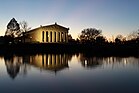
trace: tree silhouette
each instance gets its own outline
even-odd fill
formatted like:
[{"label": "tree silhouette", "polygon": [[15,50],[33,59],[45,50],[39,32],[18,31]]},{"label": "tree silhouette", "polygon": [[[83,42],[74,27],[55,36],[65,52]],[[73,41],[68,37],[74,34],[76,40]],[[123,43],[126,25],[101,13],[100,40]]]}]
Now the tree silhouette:
[{"label": "tree silhouette", "polygon": [[16,37],[17,37],[21,34],[20,27],[16,20],[14,19],[16,18],[12,18],[9,23],[8,22],[7,29],[5,35],[5,36]]},{"label": "tree silhouette", "polygon": [[121,44],[123,42],[124,38],[120,33],[119,35],[117,35],[115,39],[115,43]]},{"label": "tree silhouette", "polygon": [[28,23],[25,21],[23,21],[18,24],[20,24],[20,28],[22,29],[19,29],[23,32],[26,32],[30,30],[31,28],[32,27],[28,27]]},{"label": "tree silhouette", "polygon": [[102,36],[98,36],[97,38],[96,36],[96,43],[100,44],[104,44],[106,42],[106,38]]},{"label": "tree silhouette", "polygon": [[138,38],[139,38],[139,29],[136,31],[134,31],[127,36],[128,40],[134,40]]},{"label": "tree silhouette", "polygon": [[82,30],[80,35],[79,36],[79,40],[80,38],[81,42],[91,41],[91,42],[95,41],[96,37],[100,36],[102,32],[101,30],[97,30],[96,28],[89,28]]},{"label": "tree silhouette", "polygon": [[115,37],[119,39],[122,41],[124,37],[120,34]]},{"label": "tree silhouette", "polygon": [[72,40],[73,39],[71,35],[72,34],[68,34],[68,40]]}]

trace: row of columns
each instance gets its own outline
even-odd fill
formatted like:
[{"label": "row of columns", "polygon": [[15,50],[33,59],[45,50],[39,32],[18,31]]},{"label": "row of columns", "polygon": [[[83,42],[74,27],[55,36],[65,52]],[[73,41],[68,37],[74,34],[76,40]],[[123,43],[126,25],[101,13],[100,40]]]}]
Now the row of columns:
[{"label": "row of columns", "polygon": [[42,42],[67,42],[67,40],[68,34],[66,32],[62,32],[50,31],[43,31],[42,34]]}]

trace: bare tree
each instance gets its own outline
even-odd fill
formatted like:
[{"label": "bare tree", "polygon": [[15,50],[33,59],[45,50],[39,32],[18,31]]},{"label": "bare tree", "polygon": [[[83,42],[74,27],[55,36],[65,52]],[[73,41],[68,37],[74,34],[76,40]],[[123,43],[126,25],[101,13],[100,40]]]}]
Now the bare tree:
[{"label": "bare tree", "polygon": [[123,44],[126,40],[127,38],[120,34],[118,35],[117,35],[115,39],[115,43]]},{"label": "bare tree", "polygon": [[131,40],[139,38],[139,29],[136,31],[134,31],[127,36],[128,40]]},{"label": "bare tree", "polygon": [[71,35],[72,34],[68,34],[68,40],[72,40],[73,39]]},{"label": "bare tree", "polygon": [[115,37],[121,41],[123,41],[124,37],[120,34]]},{"label": "bare tree", "polygon": [[30,30],[31,28],[32,27],[28,27],[28,23],[25,21],[23,21],[19,23],[20,25],[21,30],[22,32],[26,32]]}]

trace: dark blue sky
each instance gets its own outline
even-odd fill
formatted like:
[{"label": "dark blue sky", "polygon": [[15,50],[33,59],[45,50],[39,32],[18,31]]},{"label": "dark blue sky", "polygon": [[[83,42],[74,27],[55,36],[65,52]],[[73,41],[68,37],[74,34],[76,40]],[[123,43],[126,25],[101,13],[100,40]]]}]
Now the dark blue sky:
[{"label": "dark blue sky", "polygon": [[103,33],[104,36],[111,37],[112,35],[116,36],[118,34],[126,35],[130,33],[135,30],[139,29],[139,0],[1,0],[0,5],[0,35],[4,35],[6,28],[7,23],[9,22],[11,18],[15,17],[16,18],[18,22],[25,20],[28,22],[30,27],[35,28],[41,25],[45,25],[52,24],[56,22],[59,24],[70,28],[69,34],[70,33],[75,39],[81,31],[82,29],[87,28],[93,28],[102,29]]}]

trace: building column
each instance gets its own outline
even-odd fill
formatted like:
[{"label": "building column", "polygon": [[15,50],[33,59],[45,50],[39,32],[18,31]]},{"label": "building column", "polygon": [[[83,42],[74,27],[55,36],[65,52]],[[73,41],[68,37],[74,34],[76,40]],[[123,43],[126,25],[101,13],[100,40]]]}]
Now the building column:
[{"label": "building column", "polygon": [[53,38],[53,34],[51,30],[49,33],[49,42],[51,43],[53,39],[52,36]]},{"label": "building column", "polygon": [[67,32],[65,37],[66,39],[66,44],[68,41],[68,33]]},{"label": "building column", "polygon": [[59,38],[58,33],[60,32],[56,32],[56,42],[60,41],[58,40]]},{"label": "building column", "polygon": [[60,42],[62,42],[62,33],[60,31]]},{"label": "building column", "polygon": [[66,32],[64,32],[63,35],[63,41],[66,42]]},{"label": "building column", "polygon": [[50,31],[48,31],[48,42],[50,42]]},{"label": "building column", "polygon": [[65,34],[63,31],[62,39],[63,37],[63,42],[65,42],[65,36],[64,38]]}]

